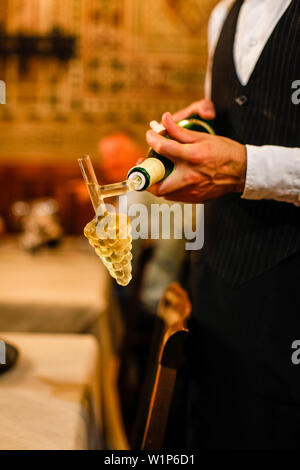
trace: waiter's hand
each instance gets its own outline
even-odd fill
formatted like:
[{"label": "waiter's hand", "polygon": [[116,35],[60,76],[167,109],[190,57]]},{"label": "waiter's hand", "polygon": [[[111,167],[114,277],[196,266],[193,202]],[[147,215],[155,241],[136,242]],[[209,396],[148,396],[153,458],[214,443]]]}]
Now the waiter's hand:
[{"label": "waiter's hand", "polygon": [[175,122],[178,122],[189,117],[194,114],[198,114],[201,118],[211,120],[215,118],[216,114],[213,102],[207,99],[205,99],[198,101],[194,102],[185,108],[173,114],[172,116]]},{"label": "waiter's hand", "polygon": [[[151,187],[150,191],[159,196],[165,197],[166,199],[194,203],[215,199],[227,193],[242,193],[244,188],[246,171],[246,146],[227,138],[188,130],[178,126],[170,113],[164,113],[162,123],[167,130],[170,140],[150,130],[146,134],[147,142],[156,152],[171,159],[175,164],[175,169],[171,175],[162,182]],[[178,114],[174,118],[178,120]]]}]

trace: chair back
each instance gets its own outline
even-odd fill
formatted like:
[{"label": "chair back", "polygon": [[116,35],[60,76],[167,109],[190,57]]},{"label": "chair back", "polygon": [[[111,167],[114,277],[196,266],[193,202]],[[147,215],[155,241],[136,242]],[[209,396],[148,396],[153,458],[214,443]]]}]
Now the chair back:
[{"label": "chair back", "polygon": [[181,359],[185,340],[188,332],[186,324],[191,312],[191,304],[186,291],[177,283],[172,283],[165,292],[160,302],[158,309],[158,324],[153,338],[152,349],[150,354],[148,371],[146,376],[144,392],[142,396],[135,426],[134,441],[134,447],[144,450],[158,450],[162,448],[174,389],[177,372]]}]

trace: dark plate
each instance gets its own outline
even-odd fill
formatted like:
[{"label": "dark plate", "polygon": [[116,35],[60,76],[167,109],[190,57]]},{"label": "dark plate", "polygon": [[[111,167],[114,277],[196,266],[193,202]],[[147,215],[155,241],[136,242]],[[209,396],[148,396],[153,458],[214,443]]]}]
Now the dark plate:
[{"label": "dark plate", "polygon": [[13,346],[7,343],[5,343],[6,347],[6,364],[0,364],[0,374],[1,374],[11,369],[15,364],[17,360],[19,354],[17,349]]}]

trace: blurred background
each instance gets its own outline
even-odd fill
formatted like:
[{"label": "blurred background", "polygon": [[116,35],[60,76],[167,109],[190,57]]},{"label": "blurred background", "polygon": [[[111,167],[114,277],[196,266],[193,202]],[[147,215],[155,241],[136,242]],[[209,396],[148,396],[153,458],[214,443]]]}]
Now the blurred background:
[{"label": "blurred background", "polygon": [[76,159],[83,154],[90,154],[96,164],[101,162],[97,144],[101,138],[117,131],[125,133],[145,148],[144,136],[150,120],[157,119],[167,110],[174,111],[202,96],[206,62],[206,33],[209,14],[217,0],[156,0],[152,1],[130,0],[0,0],[0,79],[6,82],[7,92],[6,105],[0,105],[0,212],[4,217],[8,232],[15,230],[9,218],[9,209],[14,200],[51,196],[59,202],[65,230],[69,233],[79,233],[92,214],[80,199],[80,191],[75,184],[68,185],[69,181],[80,177]]},{"label": "blurred background", "polygon": [[[11,436],[0,436],[1,445],[13,448],[33,448],[38,441],[43,448],[83,448],[104,443],[109,448],[123,448],[127,446],[122,427],[122,419],[128,436],[132,426],[147,360],[158,303],[166,286],[184,273],[184,240],[161,240],[133,245],[134,271],[133,280],[127,289],[116,286],[82,234],[84,226],[93,216],[93,210],[76,160],[79,156],[90,154],[100,183],[110,183],[122,180],[131,166],[146,152],[145,133],[151,120],[159,120],[163,112],[177,110],[202,97],[207,57],[207,24],[209,15],[218,0],[0,0],[0,79],[6,83],[6,104],[0,104],[0,331],[0,337],[16,345],[21,355],[14,377],[0,380],[0,406],[6,413],[3,429],[12,429]],[[76,416],[86,399],[87,372],[91,378],[96,399],[101,395],[101,412],[96,419],[103,443],[92,444],[81,439],[66,443],[65,438],[78,435],[64,425],[57,425],[57,416],[65,416],[69,403],[63,401],[63,414],[54,397],[52,417],[42,415],[51,406],[48,393],[45,397],[45,406],[35,409],[46,382],[40,387],[40,376],[47,378],[47,384],[61,384],[67,375],[70,383],[82,383],[73,402],[78,404],[70,422],[80,423],[79,435],[91,435],[91,422],[83,423]],[[148,193],[136,193],[133,202],[153,203]],[[55,442],[47,439],[52,424],[58,436]],[[97,377],[99,356],[101,361],[100,386]],[[24,402],[23,392],[28,403],[16,411],[16,406]],[[33,421],[33,434],[28,435],[28,424]],[[28,392],[38,395],[31,401]],[[30,380],[35,372],[38,376],[35,381]],[[23,443],[15,442],[18,435]],[[57,333],[66,335],[58,339]],[[100,357],[97,349],[100,340]]]}]

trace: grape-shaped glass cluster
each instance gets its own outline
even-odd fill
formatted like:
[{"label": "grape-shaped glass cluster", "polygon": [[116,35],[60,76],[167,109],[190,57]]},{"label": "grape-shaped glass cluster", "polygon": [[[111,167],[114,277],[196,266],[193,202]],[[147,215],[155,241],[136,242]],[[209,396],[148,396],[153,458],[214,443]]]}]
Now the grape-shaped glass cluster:
[{"label": "grape-shaped glass cluster", "polygon": [[130,226],[130,218],[125,214],[116,214],[106,212],[103,216],[93,220],[87,224],[84,230],[84,234],[94,248],[96,253],[101,259],[112,277],[116,280],[119,285],[126,286],[132,278],[132,268],[131,264],[132,256],[131,252],[132,244],[132,240]]}]

